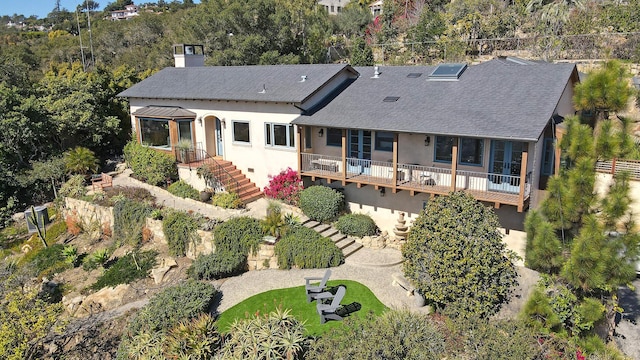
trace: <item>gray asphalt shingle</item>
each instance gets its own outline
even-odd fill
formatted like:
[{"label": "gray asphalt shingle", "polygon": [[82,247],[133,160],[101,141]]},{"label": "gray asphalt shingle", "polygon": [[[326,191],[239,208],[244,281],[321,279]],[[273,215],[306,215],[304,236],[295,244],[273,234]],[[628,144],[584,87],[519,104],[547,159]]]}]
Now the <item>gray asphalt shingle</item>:
[{"label": "gray asphalt shingle", "polygon": [[[233,66],[166,68],[126,90],[122,92],[117,96],[133,98],[195,100],[218,100],[302,103],[342,71],[353,71],[349,65],[317,64],[315,65],[283,65],[261,66]],[[306,76],[306,80],[302,82],[302,76]]]},{"label": "gray asphalt shingle", "polygon": [[[380,76],[373,79],[374,69],[359,67],[355,68],[361,75],[357,80],[323,108],[311,115],[303,115],[294,120],[295,124],[358,129],[364,129],[477,137],[535,141],[544,129],[553,113],[567,84],[575,71],[575,64],[526,63],[522,64],[501,60],[494,60],[478,65],[469,66],[456,81],[430,81],[428,75],[434,70],[435,66],[397,66],[379,67]],[[396,102],[383,102],[386,96],[399,96]],[[411,73],[423,73],[419,78],[406,77]]]}]

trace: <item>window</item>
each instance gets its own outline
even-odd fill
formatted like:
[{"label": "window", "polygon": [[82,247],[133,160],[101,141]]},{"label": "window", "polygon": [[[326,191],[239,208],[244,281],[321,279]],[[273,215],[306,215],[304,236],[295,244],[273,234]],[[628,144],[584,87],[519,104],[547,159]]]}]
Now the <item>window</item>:
[{"label": "window", "polygon": [[384,132],[376,131],[375,136],[375,150],[380,151],[386,151],[390,152],[393,151],[393,146],[394,134],[390,132]]},{"label": "window", "polygon": [[544,138],[543,150],[542,169],[541,174],[544,176],[550,176],[554,174],[554,164],[555,156],[554,139],[550,138]]},{"label": "window", "polygon": [[460,141],[460,151],[459,149],[460,157],[459,162],[460,164],[482,166],[483,156],[483,149],[484,139],[466,138],[461,138]]},{"label": "window", "polygon": [[304,129],[304,133],[305,139],[304,144],[305,142],[305,148],[308,149],[312,148],[312,128],[309,126],[305,126]]},{"label": "window", "polygon": [[288,124],[281,124],[265,123],[265,141],[266,145],[273,146],[294,147],[295,141],[295,136],[294,125]]},{"label": "window", "polygon": [[233,124],[233,138],[234,142],[239,142],[250,143],[250,141],[249,122],[234,121]]},{"label": "window", "polygon": [[435,151],[434,161],[441,162],[452,162],[452,148],[455,141],[455,137],[441,136],[436,136]]},{"label": "window", "polygon": [[192,142],[192,136],[191,127],[192,121],[178,121],[178,133],[179,141],[183,141],[183,140],[187,141]]},{"label": "window", "polygon": [[326,145],[329,146],[342,146],[342,129],[334,128],[327,128],[327,140]]},{"label": "window", "polygon": [[140,118],[139,121],[140,125],[141,143],[153,147],[170,148],[170,141],[169,122],[168,120],[160,119]]}]

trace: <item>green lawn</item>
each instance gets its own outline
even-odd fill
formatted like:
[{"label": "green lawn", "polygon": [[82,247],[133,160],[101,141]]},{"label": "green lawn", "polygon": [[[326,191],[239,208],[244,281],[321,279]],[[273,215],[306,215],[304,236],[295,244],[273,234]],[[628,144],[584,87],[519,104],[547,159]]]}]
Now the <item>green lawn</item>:
[{"label": "green lawn", "polygon": [[[305,322],[307,335],[316,336],[321,335],[333,327],[340,326],[343,322],[335,321],[329,321],[324,324],[320,324],[320,318],[316,311],[316,301],[307,304],[304,286],[292,287],[294,288],[277,289],[255,295],[232,307],[222,313],[217,321],[219,331],[227,332],[230,324],[236,319],[243,319],[250,316],[267,313],[280,306],[284,309],[291,309],[291,314],[297,319]],[[364,317],[370,310],[379,316],[387,309],[366,286],[358,282],[347,280],[330,280],[326,286],[333,286],[344,285],[346,289],[346,295],[340,304],[345,305],[354,302],[360,303],[363,308],[349,316]]]}]

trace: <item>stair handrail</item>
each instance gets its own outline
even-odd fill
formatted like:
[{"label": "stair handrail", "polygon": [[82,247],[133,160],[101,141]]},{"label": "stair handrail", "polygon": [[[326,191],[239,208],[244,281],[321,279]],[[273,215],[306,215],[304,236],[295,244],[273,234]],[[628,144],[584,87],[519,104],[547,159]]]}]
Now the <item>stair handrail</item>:
[{"label": "stair handrail", "polygon": [[[236,192],[239,188],[239,183],[224,167],[202,148],[199,147],[195,149],[196,160],[200,165],[197,167],[204,166],[213,166],[213,171],[214,177],[218,178],[222,176],[219,175],[222,174],[226,177],[226,181],[222,181],[225,185],[225,189],[229,192]],[[232,189],[229,189],[231,184],[233,184]],[[191,163],[189,163],[189,167],[191,170]]]}]

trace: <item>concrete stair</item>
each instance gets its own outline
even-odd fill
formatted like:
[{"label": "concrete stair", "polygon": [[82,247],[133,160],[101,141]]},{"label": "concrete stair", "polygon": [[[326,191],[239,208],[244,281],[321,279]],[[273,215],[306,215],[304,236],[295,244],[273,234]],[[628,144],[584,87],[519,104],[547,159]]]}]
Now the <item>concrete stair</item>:
[{"label": "concrete stair", "polygon": [[364,246],[356,242],[354,238],[347,236],[341,233],[330,225],[321,223],[311,220],[307,220],[303,222],[303,226],[311,229],[317,232],[322,236],[330,238],[343,253],[345,258],[346,258],[353,254],[359,250]]}]

